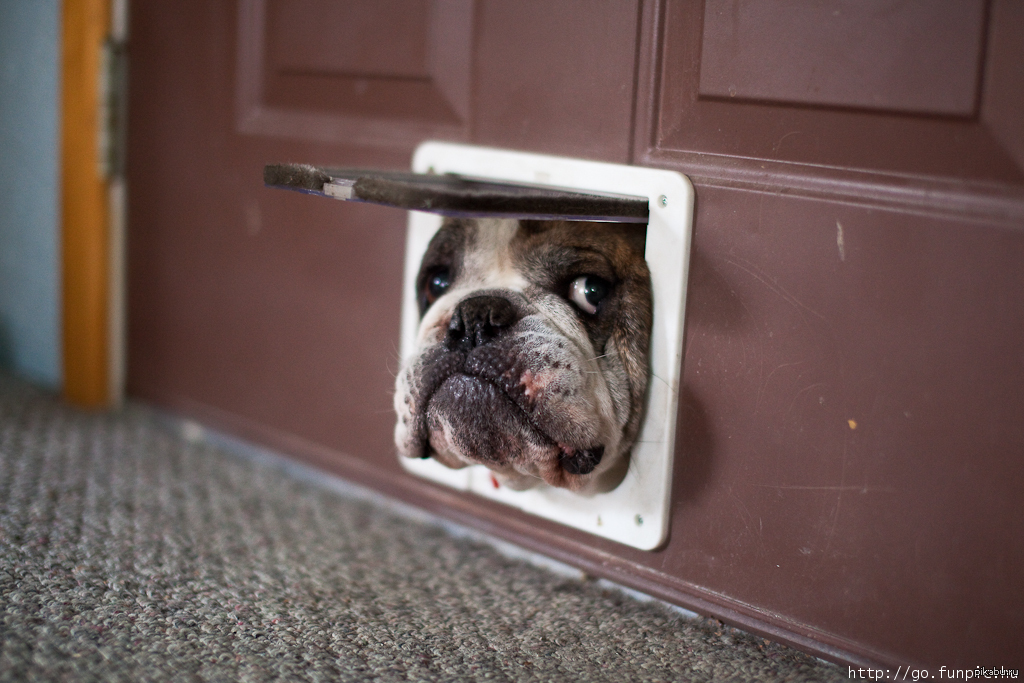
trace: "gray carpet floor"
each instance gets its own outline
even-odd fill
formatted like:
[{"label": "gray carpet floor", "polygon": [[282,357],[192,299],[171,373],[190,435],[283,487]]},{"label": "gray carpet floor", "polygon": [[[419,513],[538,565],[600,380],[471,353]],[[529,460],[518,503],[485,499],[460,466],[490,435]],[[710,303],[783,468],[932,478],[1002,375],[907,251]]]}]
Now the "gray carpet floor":
[{"label": "gray carpet floor", "polygon": [[161,426],[157,414],[137,404],[107,416],[80,412],[21,382],[0,376],[0,680],[362,681],[449,680],[533,681],[840,680],[846,670],[708,620],[690,618],[655,601],[640,601],[600,583],[568,577],[500,553],[492,545],[450,533],[442,526],[395,513],[395,508],[338,493],[288,475],[287,470],[233,455],[204,442],[185,441]]}]

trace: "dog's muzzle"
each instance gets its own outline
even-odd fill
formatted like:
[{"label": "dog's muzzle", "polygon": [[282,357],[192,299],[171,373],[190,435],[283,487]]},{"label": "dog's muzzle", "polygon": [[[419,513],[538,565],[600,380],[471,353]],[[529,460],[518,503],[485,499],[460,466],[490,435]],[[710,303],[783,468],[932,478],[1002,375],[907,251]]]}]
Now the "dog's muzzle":
[{"label": "dog's muzzle", "polygon": [[[462,437],[459,450],[476,462],[491,466],[509,466],[523,450],[523,443],[533,452],[547,451],[568,474],[589,475],[601,462],[604,452],[603,444],[582,448],[557,441],[537,421],[537,398],[523,382],[524,374],[540,370],[523,366],[522,339],[514,339],[521,330],[518,325],[526,315],[528,305],[499,294],[479,293],[463,299],[453,310],[444,338],[431,355],[423,389],[423,433],[426,441],[445,432],[445,425]],[[433,455],[424,442],[421,458]],[[472,433],[472,441],[464,437]],[[455,422],[459,429],[451,429]]]}]

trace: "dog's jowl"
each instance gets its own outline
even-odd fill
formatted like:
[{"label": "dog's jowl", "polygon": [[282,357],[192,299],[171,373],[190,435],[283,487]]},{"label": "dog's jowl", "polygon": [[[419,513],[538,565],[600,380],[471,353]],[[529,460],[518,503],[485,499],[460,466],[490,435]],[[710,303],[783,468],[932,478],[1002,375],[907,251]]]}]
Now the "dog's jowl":
[{"label": "dog's jowl", "polygon": [[628,468],[628,454],[640,425],[648,376],[648,352],[652,311],[650,278],[644,258],[644,228],[625,224],[484,219],[464,220],[447,219],[428,247],[416,283],[420,314],[416,352],[405,361],[398,377],[395,403],[398,416],[395,435],[400,454],[412,458],[433,458],[452,469],[483,463],[503,485],[520,490],[542,483],[586,494],[610,490],[620,483]]}]

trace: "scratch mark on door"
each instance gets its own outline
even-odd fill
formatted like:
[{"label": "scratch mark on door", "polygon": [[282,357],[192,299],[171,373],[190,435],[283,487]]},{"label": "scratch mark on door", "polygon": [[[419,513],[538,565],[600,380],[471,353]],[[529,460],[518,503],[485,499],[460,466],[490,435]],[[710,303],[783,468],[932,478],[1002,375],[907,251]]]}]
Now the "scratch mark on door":
[{"label": "scratch mark on door", "polygon": [[839,491],[844,491],[855,492],[863,494],[874,493],[897,493],[896,489],[889,487],[875,487],[867,485],[856,485],[836,486],[822,485],[824,486],[801,485],[784,485],[754,484],[761,488],[767,488],[775,490],[816,491],[832,492]]},{"label": "scratch mark on door", "polygon": [[743,271],[761,283],[799,311],[804,311],[819,319],[831,328],[828,318],[806,305],[773,279],[769,280],[769,276],[763,275],[750,263],[737,257],[724,258],[725,262]]},{"label": "scratch mark on door", "polygon": [[843,443],[839,485],[836,490],[836,496],[835,505],[831,515],[830,526],[827,533],[826,542],[823,554],[827,555],[830,548],[835,537],[841,512],[844,493],[847,489],[846,478],[848,447],[848,438],[844,436]]},{"label": "scratch mark on door", "polygon": [[762,396],[767,388],[769,382],[774,374],[780,370],[787,367],[797,366],[802,364],[806,361],[794,361],[796,362],[784,363],[779,365],[772,370],[764,379],[759,382],[759,387],[752,415],[756,415],[760,405]]}]

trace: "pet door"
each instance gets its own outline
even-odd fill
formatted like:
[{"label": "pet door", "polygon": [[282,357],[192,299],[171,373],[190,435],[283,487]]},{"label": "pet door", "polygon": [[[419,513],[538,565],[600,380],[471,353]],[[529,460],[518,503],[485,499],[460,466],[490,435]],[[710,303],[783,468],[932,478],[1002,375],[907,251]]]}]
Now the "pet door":
[{"label": "pet door", "polygon": [[413,474],[522,509],[529,513],[641,549],[656,549],[667,538],[669,515],[693,206],[693,190],[687,178],[676,172],[428,141],[418,148],[413,158],[413,173],[334,169],[295,165],[269,165],[264,171],[265,184],[351,201],[370,202],[409,210],[403,292],[401,353],[404,359],[413,353],[419,320],[414,284],[424,252],[445,216],[492,217],[647,223],[645,256],[653,282],[653,312],[648,393],[643,422],[631,454],[628,474],[615,490],[587,497],[544,485],[523,492],[494,486],[489,470],[481,464],[454,471],[433,460],[401,459],[402,465]]}]

